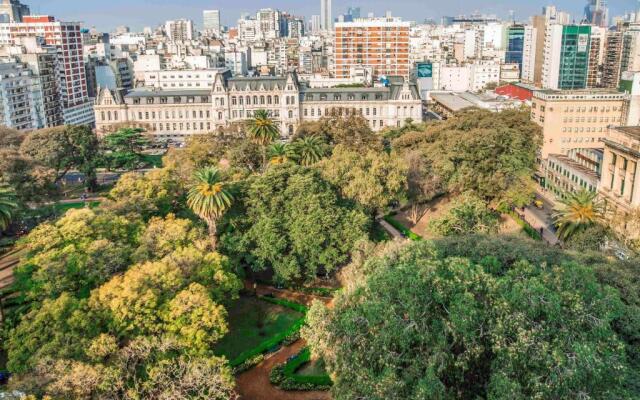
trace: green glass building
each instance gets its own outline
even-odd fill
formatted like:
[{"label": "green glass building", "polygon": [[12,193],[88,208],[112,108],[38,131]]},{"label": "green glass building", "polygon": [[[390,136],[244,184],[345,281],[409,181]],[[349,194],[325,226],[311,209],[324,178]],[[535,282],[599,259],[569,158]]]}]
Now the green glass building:
[{"label": "green glass building", "polygon": [[589,62],[591,26],[567,25],[563,27],[561,50],[559,76],[559,89],[585,89],[587,86],[587,81]]}]

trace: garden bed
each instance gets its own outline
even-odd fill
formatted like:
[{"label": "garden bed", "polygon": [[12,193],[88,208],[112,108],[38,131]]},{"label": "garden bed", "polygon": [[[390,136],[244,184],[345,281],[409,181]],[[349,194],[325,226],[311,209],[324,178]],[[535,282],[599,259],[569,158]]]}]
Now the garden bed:
[{"label": "garden bed", "polygon": [[243,296],[229,308],[229,333],[218,342],[215,349],[217,355],[226,357],[238,373],[260,362],[263,358],[264,353],[276,350],[281,344],[297,340],[299,336],[299,331],[304,323],[304,317],[307,309],[303,305],[286,300],[269,297],[247,297]]},{"label": "garden bed", "polygon": [[283,390],[329,390],[332,385],[332,381],[327,374],[321,361],[311,359],[310,349],[306,348],[285,363],[278,365],[271,370],[270,377],[270,382]]}]

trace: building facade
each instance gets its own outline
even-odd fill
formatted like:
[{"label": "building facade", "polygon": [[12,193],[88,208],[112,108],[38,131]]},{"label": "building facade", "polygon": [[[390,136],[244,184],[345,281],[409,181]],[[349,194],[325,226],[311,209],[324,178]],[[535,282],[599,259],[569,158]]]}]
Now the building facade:
[{"label": "building facade", "polygon": [[521,72],[523,69],[523,61],[525,37],[525,26],[521,25],[512,25],[507,30],[507,50],[505,54],[505,63],[510,64],[517,64]]},{"label": "building facade", "polygon": [[94,113],[78,113],[77,110],[91,107],[88,94],[88,85],[83,55],[83,46],[79,23],[56,21],[52,16],[25,16],[22,23],[9,23],[0,33],[0,44],[8,44],[15,45],[26,39],[39,37],[44,38],[45,44],[56,48],[58,52],[60,69],[60,80],[59,85],[65,118],[65,122],[69,124],[93,124],[93,119],[66,119],[78,116],[92,117]]},{"label": "building facade", "polygon": [[608,204],[608,208],[620,212],[629,212],[634,209],[640,207],[640,172],[638,168],[640,160],[640,126],[620,127],[612,128],[610,137],[603,140],[604,156],[601,181],[599,191]]},{"label": "building facade", "polygon": [[98,133],[108,133],[114,124],[125,122],[146,127],[159,138],[178,140],[190,135],[211,132],[251,118],[256,110],[266,109],[277,123],[283,138],[292,135],[302,122],[315,120],[332,115],[362,115],[374,131],[401,126],[409,119],[416,121],[422,121],[422,105],[416,86],[400,77],[391,77],[388,86],[372,88],[310,88],[300,83],[295,72],[281,77],[241,77],[233,78],[228,74],[218,74],[212,89],[168,90],[135,90],[125,94],[120,92],[103,89],[96,100],[95,109]]},{"label": "building facade", "polygon": [[535,92],[532,100],[531,119],[542,127],[544,139],[541,151],[542,158],[546,159],[551,154],[567,154],[572,148],[601,148],[600,140],[606,137],[610,126],[615,126],[625,123],[629,98],[628,94],[610,90],[587,90],[569,91],[541,90]]},{"label": "building facade", "polygon": [[357,66],[372,67],[375,77],[388,76],[401,76],[408,80],[410,71],[410,59],[409,55],[410,41],[410,22],[403,22],[397,18],[380,18],[376,19],[364,19],[346,23],[337,23],[335,27],[335,76],[339,78],[348,78],[351,68]]},{"label": "building facade", "polygon": [[552,24],[547,26],[545,37],[544,52],[543,77],[542,82],[544,88],[549,89],[574,90],[587,88],[588,69],[589,65],[591,27],[580,25],[566,25]]}]

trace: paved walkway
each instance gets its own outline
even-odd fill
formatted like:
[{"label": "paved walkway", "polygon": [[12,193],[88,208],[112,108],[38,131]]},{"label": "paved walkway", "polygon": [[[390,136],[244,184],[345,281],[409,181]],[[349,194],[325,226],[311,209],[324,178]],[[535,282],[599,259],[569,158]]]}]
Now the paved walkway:
[{"label": "paved walkway", "polygon": [[375,220],[392,236],[393,239],[405,239],[405,237],[395,228],[381,217],[380,217]]}]

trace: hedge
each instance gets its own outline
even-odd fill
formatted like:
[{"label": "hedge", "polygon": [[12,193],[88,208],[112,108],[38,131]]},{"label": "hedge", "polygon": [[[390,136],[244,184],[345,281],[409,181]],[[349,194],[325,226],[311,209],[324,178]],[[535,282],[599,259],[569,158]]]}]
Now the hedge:
[{"label": "hedge", "polygon": [[309,348],[305,348],[290,360],[285,363],[275,366],[270,373],[270,379],[271,383],[284,390],[328,390],[333,385],[329,375],[309,376],[298,375],[294,373],[301,368],[305,364],[311,361],[311,356]]},{"label": "hedge", "polygon": [[[244,371],[263,360],[260,359],[257,363],[252,363],[260,356],[266,353],[274,351],[281,345],[287,345],[299,340],[299,332],[305,322],[305,317],[298,320],[287,330],[277,334],[270,338],[262,342],[257,346],[244,352],[239,355],[229,363],[236,373]],[[262,296],[260,299],[268,302],[286,307],[305,314],[308,310],[306,306],[283,299],[273,298],[275,297]]]},{"label": "hedge", "polygon": [[406,237],[413,241],[421,241],[424,239],[415,233],[398,221],[394,219],[392,215],[388,215],[383,218],[387,222],[402,233]]}]

